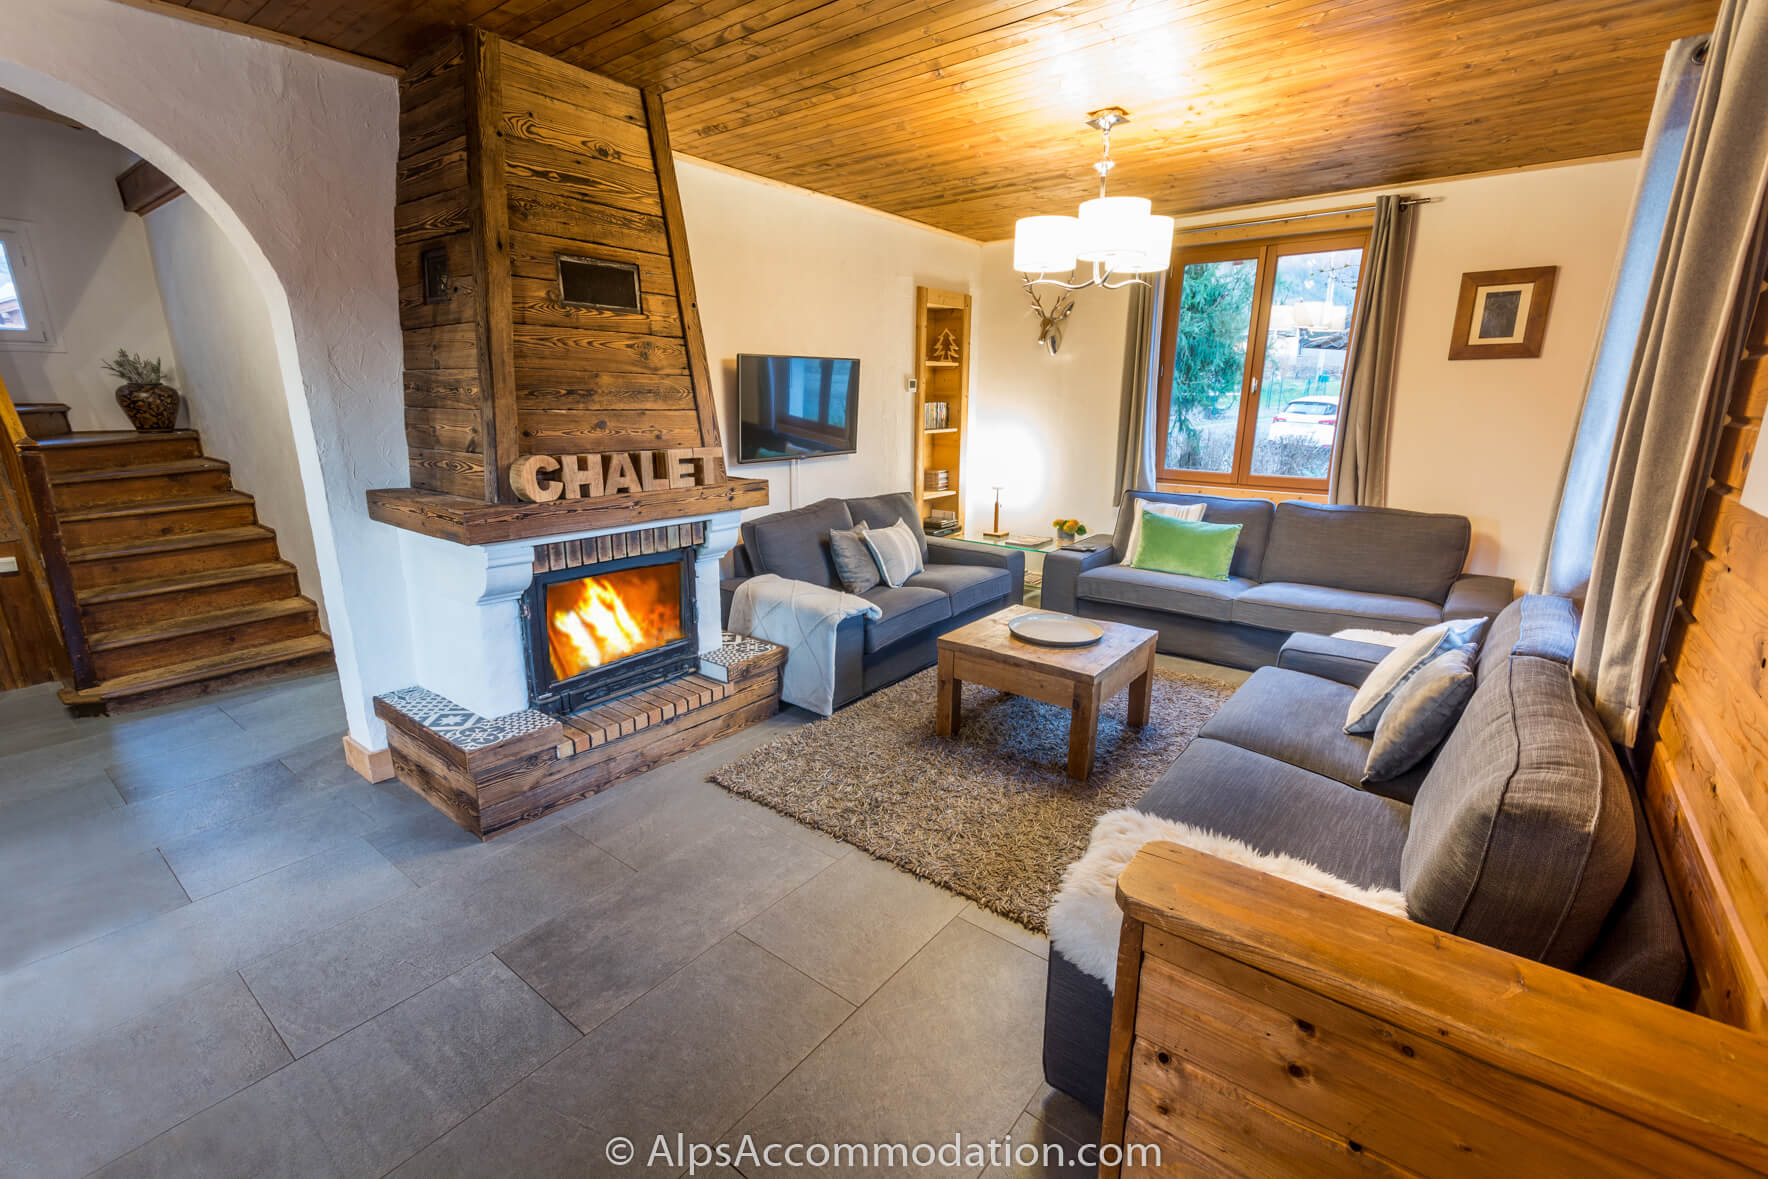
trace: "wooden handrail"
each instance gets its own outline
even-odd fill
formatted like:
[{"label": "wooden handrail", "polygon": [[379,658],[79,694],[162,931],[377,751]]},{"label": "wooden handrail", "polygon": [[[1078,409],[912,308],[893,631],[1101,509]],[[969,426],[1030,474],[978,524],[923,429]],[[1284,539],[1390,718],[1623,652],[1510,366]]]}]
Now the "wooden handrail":
[{"label": "wooden handrail", "polygon": [[55,620],[67,656],[74,688],[89,688],[97,683],[54,501],[47,461],[39,444],[28,436],[2,379],[0,383],[0,433],[5,434],[0,459],[27,531],[22,538],[30,559],[30,574],[49,617]]}]

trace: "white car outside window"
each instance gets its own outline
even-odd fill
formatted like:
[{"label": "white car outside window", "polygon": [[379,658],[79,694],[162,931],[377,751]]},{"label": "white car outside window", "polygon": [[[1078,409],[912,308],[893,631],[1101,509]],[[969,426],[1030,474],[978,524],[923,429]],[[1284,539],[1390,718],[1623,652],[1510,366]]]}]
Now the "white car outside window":
[{"label": "white car outside window", "polygon": [[1292,401],[1272,418],[1267,437],[1272,440],[1295,438],[1309,441],[1319,445],[1331,445],[1334,439],[1339,407],[1338,399],[1309,397]]}]

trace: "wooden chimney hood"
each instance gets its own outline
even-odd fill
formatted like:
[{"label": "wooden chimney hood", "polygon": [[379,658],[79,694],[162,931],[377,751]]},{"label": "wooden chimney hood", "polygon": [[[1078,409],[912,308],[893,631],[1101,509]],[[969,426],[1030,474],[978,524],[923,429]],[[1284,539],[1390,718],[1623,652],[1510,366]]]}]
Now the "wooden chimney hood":
[{"label": "wooden chimney hood", "polygon": [[[764,505],[767,483],[726,476],[679,195],[660,94],[616,83],[475,29],[464,29],[419,57],[401,78],[395,253],[404,348],[404,405],[412,487],[368,492],[371,517],[469,545]],[[533,502],[537,466],[551,502]],[[565,491],[554,460],[580,475]]]}]

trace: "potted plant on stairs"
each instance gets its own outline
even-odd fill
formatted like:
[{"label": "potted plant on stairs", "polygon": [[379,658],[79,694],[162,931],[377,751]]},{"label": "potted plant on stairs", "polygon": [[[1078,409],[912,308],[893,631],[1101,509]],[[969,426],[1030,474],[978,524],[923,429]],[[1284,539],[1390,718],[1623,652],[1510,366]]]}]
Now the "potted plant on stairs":
[{"label": "potted plant on stairs", "polygon": [[170,431],[174,427],[180,401],[180,394],[165,383],[166,372],[159,358],[150,361],[141,356],[120,349],[114,358],[102,364],[106,371],[122,379],[125,383],[116,390],[116,400],[136,430],[142,432]]}]

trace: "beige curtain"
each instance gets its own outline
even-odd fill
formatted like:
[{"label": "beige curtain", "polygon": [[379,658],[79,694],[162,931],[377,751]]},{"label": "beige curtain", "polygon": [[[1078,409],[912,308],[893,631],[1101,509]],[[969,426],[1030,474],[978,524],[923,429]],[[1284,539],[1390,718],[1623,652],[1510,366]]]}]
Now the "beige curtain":
[{"label": "beige curtain", "polygon": [[1388,474],[1388,440],[1394,391],[1397,345],[1411,235],[1412,206],[1399,196],[1385,195],[1377,199],[1372,230],[1362,264],[1354,312],[1355,333],[1345,363],[1339,419],[1339,431],[1329,476],[1328,497],[1330,503],[1375,506],[1386,505]]},{"label": "beige curtain", "polygon": [[1632,373],[1647,303],[1654,289],[1654,278],[1680,173],[1680,163],[1704,70],[1709,36],[1703,35],[1676,41],[1666,54],[1642,154],[1640,171],[1629,219],[1629,229],[1612,280],[1602,330],[1589,370],[1578,427],[1567,457],[1549,531],[1531,592],[1567,596],[1582,604],[1588,590],[1618,426]]},{"label": "beige curtain", "polygon": [[1126,491],[1154,489],[1159,460],[1156,450],[1157,424],[1152,420],[1159,403],[1160,331],[1166,275],[1147,275],[1147,285],[1131,288],[1120,411],[1118,457],[1113,504],[1120,507]]},{"label": "beige curtain", "polygon": [[1731,384],[1768,251],[1765,199],[1768,186],[1768,0],[1723,0],[1713,33],[1684,148],[1616,432],[1573,669],[1614,740],[1628,746],[1635,742],[1724,418],[1725,394]]}]

